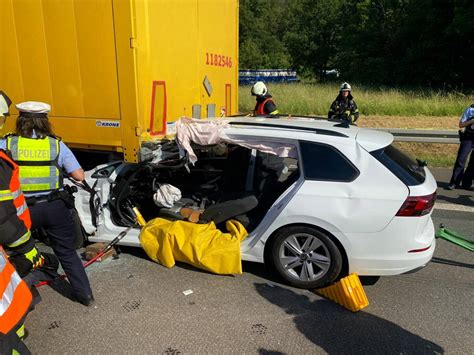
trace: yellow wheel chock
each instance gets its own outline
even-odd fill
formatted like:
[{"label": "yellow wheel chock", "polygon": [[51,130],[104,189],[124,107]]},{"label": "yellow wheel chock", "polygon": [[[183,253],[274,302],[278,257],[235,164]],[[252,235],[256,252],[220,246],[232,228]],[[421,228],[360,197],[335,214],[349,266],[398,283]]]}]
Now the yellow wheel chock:
[{"label": "yellow wheel chock", "polygon": [[359,278],[357,274],[353,273],[343,278],[334,284],[320,289],[314,290],[317,294],[337,303],[353,312],[359,311],[369,305],[369,302]]}]

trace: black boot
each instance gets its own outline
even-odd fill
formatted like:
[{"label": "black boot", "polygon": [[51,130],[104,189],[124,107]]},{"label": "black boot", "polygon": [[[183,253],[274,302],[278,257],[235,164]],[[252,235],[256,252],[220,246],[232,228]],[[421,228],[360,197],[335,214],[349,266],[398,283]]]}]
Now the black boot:
[{"label": "black boot", "polygon": [[73,293],[72,296],[75,301],[82,304],[83,305],[88,307],[93,305],[95,301],[95,300],[92,294],[90,295],[81,295]]}]

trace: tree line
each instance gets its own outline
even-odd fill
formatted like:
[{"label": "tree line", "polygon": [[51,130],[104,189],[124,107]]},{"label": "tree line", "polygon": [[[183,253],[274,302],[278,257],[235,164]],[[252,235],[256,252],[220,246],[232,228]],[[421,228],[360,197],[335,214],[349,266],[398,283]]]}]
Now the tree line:
[{"label": "tree line", "polygon": [[300,76],[315,78],[321,81],[327,79],[326,70],[337,69],[342,79],[370,85],[421,87],[437,88],[461,91],[474,88],[474,0],[240,0],[240,65],[240,69],[256,69],[295,68]]}]

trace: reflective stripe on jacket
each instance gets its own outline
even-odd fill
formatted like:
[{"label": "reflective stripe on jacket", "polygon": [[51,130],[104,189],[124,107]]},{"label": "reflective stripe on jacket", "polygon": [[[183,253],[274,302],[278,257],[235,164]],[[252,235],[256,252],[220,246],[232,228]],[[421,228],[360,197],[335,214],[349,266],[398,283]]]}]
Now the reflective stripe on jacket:
[{"label": "reflective stripe on jacket", "polygon": [[32,300],[32,295],[26,283],[21,278],[15,270],[13,266],[9,261],[1,246],[0,247],[0,333],[7,334],[18,324],[27,313]]},{"label": "reflective stripe on jacket", "polygon": [[265,112],[265,105],[269,102],[270,102],[274,103],[273,99],[270,97],[259,103],[257,103],[255,110],[255,115],[263,115],[272,114],[276,114],[279,112],[276,110],[272,112]]},{"label": "reflective stripe on jacket", "polygon": [[43,192],[55,190],[63,187],[63,179],[62,172],[58,164],[58,160],[60,151],[59,140],[52,137],[45,137],[40,139],[15,136],[10,136],[7,140],[7,148],[11,151],[13,160],[20,166],[20,183],[24,192]]},{"label": "reflective stripe on jacket", "polygon": [[31,221],[29,209],[28,209],[24,195],[21,190],[20,186],[19,173],[19,168],[17,164],[4,152],[0,150],[0,158],[7,162],[12,168],[12,174],[9,185],[9,190],[0,190],[0,201],[4,201],[10,199],[12,199],[15,206],[17,212],[17,216],[22,220],[28,230],[31,228]]}]

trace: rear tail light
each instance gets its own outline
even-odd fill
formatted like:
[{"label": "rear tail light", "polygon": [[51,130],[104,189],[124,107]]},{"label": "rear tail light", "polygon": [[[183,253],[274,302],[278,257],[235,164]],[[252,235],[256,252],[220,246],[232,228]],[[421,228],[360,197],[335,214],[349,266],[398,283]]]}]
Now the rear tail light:
[{"label": "rear tail light", "polygon": [[436,192],[430,195],[422,196],[408,196],[407,198],[395,216],[422,216],[428,214],[432,209],[434,205],[436,197]]}]

